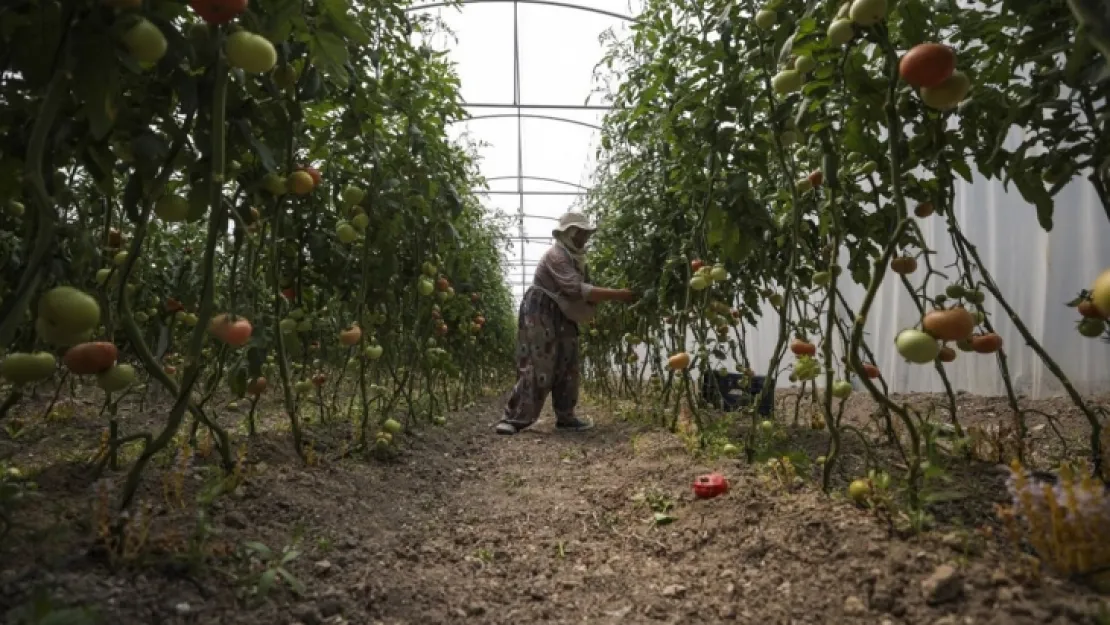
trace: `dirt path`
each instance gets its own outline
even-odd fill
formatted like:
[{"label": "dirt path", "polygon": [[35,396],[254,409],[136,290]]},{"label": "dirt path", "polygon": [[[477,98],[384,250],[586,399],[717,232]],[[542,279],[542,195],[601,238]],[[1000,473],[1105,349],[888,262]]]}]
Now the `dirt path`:
[{"label": "dirt path", "polygon": [[[346,461],[305,470],[290,456],[285,439],[262,440],[251,447],[254,474],[236,497],[220,500],[212,512],[212,544],[236,545],[257,540],[276,550],[299,539],[300,556],[288,567],[307,588],[303,598],[278,587],[265,602],[246,602],[240,598],[261,576],[236,557],[215,558],[199,575],[189,575],[171,565],[109,575],[102,564],[73,554],[89,546],[73,536],[58,539],[54,553],[14,567],[0,566],[0,614],[39,585],[51,585],[65,602],[96,606],[112,624],[299,624],[574,623],[922,623],[930,625],[973,623],[1093,623],[1098,601],[1082,590],[1053,580],[1022,586],[1001,565],[1001,542],[949,530],[909,542],[894,540],[869,513],[826,498],[808,486],[795,493],[772,492],[736,460],[705,467],[694,463],[673,435],[640,430],[596,409],[583,411],[599,422],[596,430],[577,434],[555,433],[548,414],[535,429],[507,439],[491,433],[499,402],[492,401],[452,418],[448,427],[422,430],[395,464]],[[719,469],[732,480],[732,492],[714,500],[695,502],[689,486],[695,475]],[[151,530],[152,545],[183,520],[163,508]],[[652,522],[654,512],[665,512],[674,521],[660,526]]]}]

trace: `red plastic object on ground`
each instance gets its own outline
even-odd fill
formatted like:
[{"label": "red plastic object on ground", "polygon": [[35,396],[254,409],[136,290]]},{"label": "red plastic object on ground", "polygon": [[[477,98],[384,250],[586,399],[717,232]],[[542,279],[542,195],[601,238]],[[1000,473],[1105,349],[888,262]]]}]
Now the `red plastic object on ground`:
[{"label": "red plastic object on ground", "polygon": [[697,497],[701,499],[705,499],[714,498],[729,491],[729,484],[726,478],[717,472],[700,476],[696,479],[693,485],[694,492]]}]

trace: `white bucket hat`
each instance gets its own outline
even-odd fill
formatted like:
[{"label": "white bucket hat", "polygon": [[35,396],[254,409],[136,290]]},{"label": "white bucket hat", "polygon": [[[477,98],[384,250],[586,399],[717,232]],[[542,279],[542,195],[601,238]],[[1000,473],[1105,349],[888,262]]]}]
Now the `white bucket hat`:
[{"label": "white bucket hat", "polygon": [[575,228],[592,233],[596,231],[596,227],[586,216],[581,213],[575,212],[568,212],[559,217],[558,224],[552,231],[552,235],[556,236],[561,233],[565,232],[571,228]]}]

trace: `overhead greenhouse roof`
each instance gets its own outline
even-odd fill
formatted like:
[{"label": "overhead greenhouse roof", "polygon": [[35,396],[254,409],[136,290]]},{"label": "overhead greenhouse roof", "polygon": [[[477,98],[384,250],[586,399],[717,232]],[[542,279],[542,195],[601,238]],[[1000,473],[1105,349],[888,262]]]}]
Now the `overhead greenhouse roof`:
[{"label": "overhead greenhouse roof", "polygon": [[594,73],[609,40],[626,37],[631,19],[641,8],[637,0],[469,0],[458,7],[441,2],[417,3],[412,10],[431,13],[443,21],[448,32],[437,33],[431,41],[437,49],[446,50],[457,69],[470,118],[453,125],[454,136],[474,144],[480,157],[480,169],[490,188],[482,197],[488,210],[511,217],[513,239],[507,252],[506,276],[518,300],[529,283],[536,262],[550,243],[551,226],[562,213],[582,203],[595,163],[594,155],[599,139],[599,128],[609,103]]}]

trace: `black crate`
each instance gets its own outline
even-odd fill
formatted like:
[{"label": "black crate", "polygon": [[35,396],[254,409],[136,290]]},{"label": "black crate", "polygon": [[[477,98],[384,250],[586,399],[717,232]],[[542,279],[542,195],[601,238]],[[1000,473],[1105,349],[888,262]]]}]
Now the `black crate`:
[{"label": "black crate", "polygon": [[[737,373],[731,373],[724,375],[715,372],[702,376],[701,382],[701,395],[703,400],[717,407],[727,411],[733,411],[741,407],[749,405],[762,390],[765,380],[765,376],[753,376],[747,388],[741,388],[740,383],[745,376]],[[764,396],[758,410],[759,414],[763,416],[770,416],[774,408],[774,389],[770,389],[768,393]]]}]

